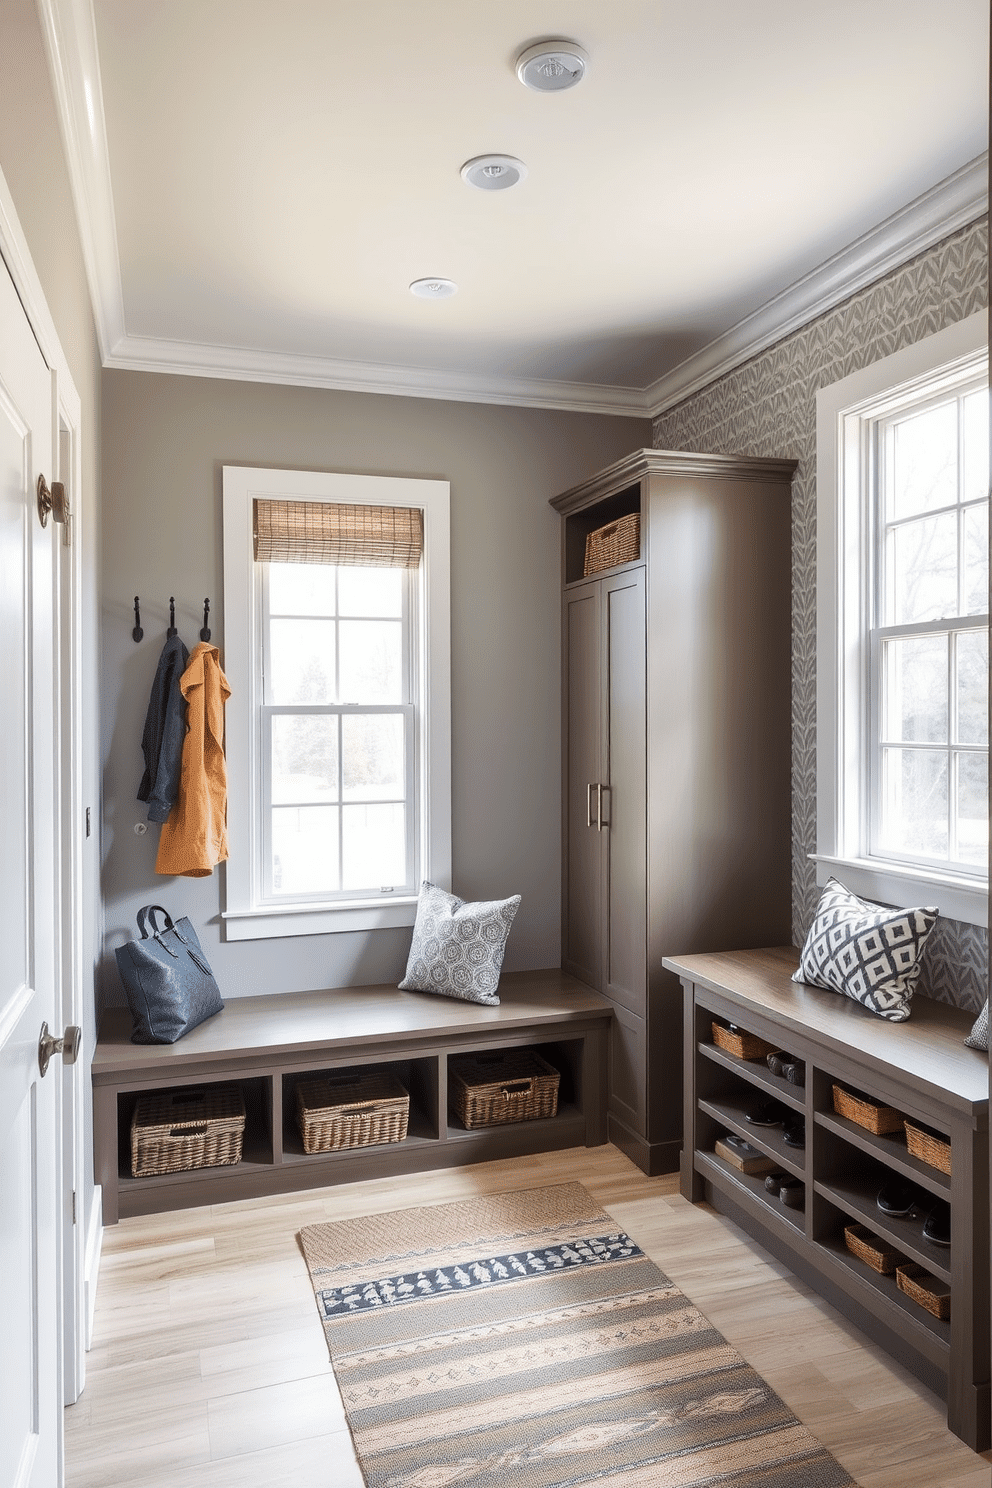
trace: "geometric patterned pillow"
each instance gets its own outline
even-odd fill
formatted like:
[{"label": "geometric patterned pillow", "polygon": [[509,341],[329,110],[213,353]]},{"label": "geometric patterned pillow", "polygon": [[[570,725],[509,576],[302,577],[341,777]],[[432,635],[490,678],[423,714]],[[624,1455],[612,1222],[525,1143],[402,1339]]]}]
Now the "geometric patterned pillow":
[{"label": "geometric patterned pillow", "polygon": [[975,1022],[969,1035],[965,1040],[966,1045],[975,1049],[989,1051],[989,1034],[988,1030],[989,1014],[989,1001],[987,997],[983,1008]]},{"label": "geometric patterned pillow", "polygon": [[516,895],[502,901],[467,903],[425,880],[420,892],[408,964],[399,989],[428,992],[491,1006],[499,1005],[498,986],[507,937],[522,896]]},{"label": "geometric patterned pillow", "polygon": [[869,1010],[890,1021],[904,1021],[909,1017],[911,998],[919,976],[924,946],[940,914],[934,906],[892,910],[861,899],[832,877],[823,891],[793,980],[837,991],[863,1004]]}]

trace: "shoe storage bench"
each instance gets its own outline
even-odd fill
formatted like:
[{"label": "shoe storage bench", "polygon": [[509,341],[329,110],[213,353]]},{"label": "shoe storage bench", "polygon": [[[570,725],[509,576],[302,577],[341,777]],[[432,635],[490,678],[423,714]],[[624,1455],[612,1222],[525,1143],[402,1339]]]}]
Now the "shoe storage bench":
[{"label": "shoe storage bench", "polygon": [[[606,1000],[564,972],[542,971],[504,975],[500,984],[501,1006],[489,1007],[380,986],[229,999],[223,1011],[173,1045],[138,1046],[130,1043],[131,1019],[125,1008],[105,1012],[93,1061],[95,1177],[102,1186],[103,1222],[113,1225],[118,1218],[578,1146],[604,1144],[606,1060],[612,1009]],[[132,1178],[129,1126],[140,1093],[233,1082],[243,1093],[247,1115],[242,1158],[238,1164]],[[296,1121],[296,1078],[372,1066],[393,1072],[410,1094],[409,1128],[404,1140],[306,1155]],[[449,1111],[448,1060],[450,1055],[522,1048],[533,1047],[561,1074],[556,1115],[467,1131]]]},{"label": "shoe storage bench", "polygon": [[[886,1022],[841,995],[791,982],[799,958],[793,948],[667,958],[665,965],[681,977],[685,999],[685,1144],[682,1156],[681,1192],[693,1202],[705,1198],[744,1229],[946,1400],[948,1427],[977,1452],[989,1448],[989,1070],[986,1056],[963,1045],[974,1016],[926,998],[915,998],[911,1018],[902,1024]],[[834,1083],[936,1131],[950,1147],[950,1176],[908,1151],[904,1129],[881,1136],[834,1111]],[[950,1318],[943,1321],[898,1288],[895,1274],[881,1274],[846,1247],[844,1231],[853,1221],[935,1279],[936,1290],[951,1293]],[[716,1155],[715,1142],[729,1133],[742,1137],[806,1187],[798,1207],[790,1207],[767,1190],[763,1176],[747,1176]],[[714,1018],[806,1062],[804,1086],[773,1074],[765,1058],[743,1059],[713,1042]],[[753,1126],[745,1117],[772,1098],[805,1127],[805,1147],[786,1145],[783,1126]],[[907,1217],[887,1216],[876,1205],[880,1188],[908,1179],[919,1193],[919,1203]],[[950,1204],[951,1245],[935,1245],[923,1233],[930,1199]]]}]

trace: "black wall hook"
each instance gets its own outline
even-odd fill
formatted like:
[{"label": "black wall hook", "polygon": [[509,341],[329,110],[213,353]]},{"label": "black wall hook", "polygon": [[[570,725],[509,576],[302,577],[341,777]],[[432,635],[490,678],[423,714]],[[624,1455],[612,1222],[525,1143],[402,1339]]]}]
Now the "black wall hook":
[{"label": "black wall hook", "polygon": [[209,642],[211,638],[211,632],[208,624],[210,603],[209,598],[205,598],[204,602],[203,617],[203,625],[199,633],[200,640],[204,642]]},{"label": "black wall hook", "polygon": [[175,600],[173,596],[170,596],[169,604],[170,606],[170,623],[167,632],[167,638],[172,638],[178,633],[175,624]]},{"label": "black wall hook", "polygon": [[131,634],[134,642],[140,642],[143,638],[144,633],[141,625],[139,603],[139,598],[136,594],[134,598],[134,610],[135,624]]}]

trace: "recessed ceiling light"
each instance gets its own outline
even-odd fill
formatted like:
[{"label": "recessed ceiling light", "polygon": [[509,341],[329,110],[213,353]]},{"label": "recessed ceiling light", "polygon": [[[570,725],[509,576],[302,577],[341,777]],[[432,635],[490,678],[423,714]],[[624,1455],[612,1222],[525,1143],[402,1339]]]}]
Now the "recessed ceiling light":
[{"label": "recessed ceiling light", "polygon": [[573,42],[562,39],[551,39],[529,46],[520,53],[516,62],[517,76],[524,85],[536,91],[555,92],[571,88],[582,80],[589,62],[585,50]]},{"label": "recessed ceiling light", "polygon": [[417,297],[432,300],[439,300],[449,298],[457,292],[457,284],[450,280],[443,278],[433,277],[415,280],[409,286],[410,292]]},{"label": "recessed ceiling light", "polygon": [[500,154],[491,154],[473,158],[462,165],[460,174],[463,180],[480,189],[490,191],[505,190],[527,177],[527,167],[523,162],[516,158]]}]

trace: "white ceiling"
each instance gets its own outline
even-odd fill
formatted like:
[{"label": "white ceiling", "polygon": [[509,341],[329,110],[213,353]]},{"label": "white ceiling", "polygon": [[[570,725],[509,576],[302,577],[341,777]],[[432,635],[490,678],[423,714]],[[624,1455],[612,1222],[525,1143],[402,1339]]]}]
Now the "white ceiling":
[{"label": "white ceiling", "polygon": [[[624,412],[651,412],[892,263],[980,213],[984,206],[989,54],[987,0],[610,0],[41,0],[106,364]],[[537,95],[517,82],[513,60],[525,44],[546,36],[574,37],[590,54],[586,80],[565,94]],[[481,193],[460,180],[462,162],[490,150],[522,157],[529,175],[509,192]],[[453,299],[430,303],[408,293],[412,279],[444,275],[460,286]]]}]

